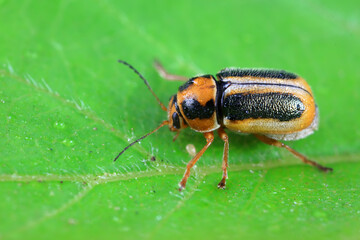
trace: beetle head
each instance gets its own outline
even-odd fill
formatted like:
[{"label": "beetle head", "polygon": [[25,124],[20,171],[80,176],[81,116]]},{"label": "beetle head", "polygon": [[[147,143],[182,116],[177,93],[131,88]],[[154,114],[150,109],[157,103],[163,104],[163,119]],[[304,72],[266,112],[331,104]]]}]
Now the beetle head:
[{"label": "beetle head", "polygon": [[187,127],[187,124],[179,110],[177,103],[177,96],[175,93],[170,99],[168,107],[168,113],[169,129],[172,131],[179,131]]}]

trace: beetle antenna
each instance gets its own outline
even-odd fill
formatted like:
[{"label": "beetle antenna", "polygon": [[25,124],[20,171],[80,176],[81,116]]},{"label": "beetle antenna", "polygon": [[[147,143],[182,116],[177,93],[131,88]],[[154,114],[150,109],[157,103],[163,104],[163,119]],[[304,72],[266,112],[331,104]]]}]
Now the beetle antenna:
[{"label": "beetle antenna", "polygon": [[152,94],[156,99],[160,105],[162,109],[162,110],[167,111],[167,109],[164,104],[163,104],[155,93],[150,86],[148,82],[143,76],[141,73],[136,70],[133,66],[126,62],[121,60],[118,60],[118,62],[123,64],[127,66],[135,72],[144,82],[148,88],[151,92]]},{"label": "beetle antenna", "polygon": [[162,122],[157,128],[143,136],[131,143],[126,147],[115,157],[114,162],[129,148],[136,143],[140,141],[148,136],[152,134],[158,130],[162,127],[169,124],[169,122],[170,121],[166,120]]}]

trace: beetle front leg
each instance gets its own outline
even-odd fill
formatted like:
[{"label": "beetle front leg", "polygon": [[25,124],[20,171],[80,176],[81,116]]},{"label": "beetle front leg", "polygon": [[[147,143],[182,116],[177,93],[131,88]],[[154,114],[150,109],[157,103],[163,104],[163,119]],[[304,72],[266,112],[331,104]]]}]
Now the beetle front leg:
[{"label": "beetle front leg", "polygon": [[213,132],[207,132],[209,133],[204,133],[204,137],[205,137],[207,142],[206,144],[195,156],[187,165],[186,170],[182,179],[180,183],[179,184],[179,191],[183,190],[185,188],[187,180],[190,175],[190,171],[191,169],[196,163],[199,159],[204,153],[214,140],[214,136]]},{"label": "beetle front leg", "polygon": [[218,188],[225,189],[226,181],[226,180],[228,177],[227,171],[228,163],[228,159],[229,145],[228,136],[224,130],[223,128],[219,128],[218,131],[218,133],[220,137],[224,142],[223,162],[222,165],[223,172],[223,176],[219,184],[218,183]]},{"label": "beetle front leg", "polygon": [[175,136],[174,136],[172,141],[175,142],[178,137],[180,133],[180,131],[177,131]]},{"label": "beetle front leg", "polygon": [[308,164],[318,168],[321,171],[326,172],[333,171],[333,169],[328,167],[323,166],[318,163],[314,161],[310,160],[305,156],[291,148],[287,145],[281,142],[263,135],[260,135],[254,134],[256,138],[257,138],[261,141],[269,145],[270,145],[287,149],[290,152],[295,156],[301,160],[306,164]]}]

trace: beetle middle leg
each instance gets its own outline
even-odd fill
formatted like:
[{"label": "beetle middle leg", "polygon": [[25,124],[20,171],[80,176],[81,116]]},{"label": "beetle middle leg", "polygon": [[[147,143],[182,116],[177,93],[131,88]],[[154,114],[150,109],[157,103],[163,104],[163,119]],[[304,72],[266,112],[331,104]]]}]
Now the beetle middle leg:
[{"label": "beetle middle leg", "polygon": [[190,171],[191,169],[196,163],[199,159],[204,153],[214,140],[214,133],[212,132],[206,132],[208,133],[204,133],[204,137],[205,137],[207,142],[206,144],[195,156],[187,165],[186,170],[182,179],[180,183],[179,184],[179,191],[180,191],[185,188],[187,180],[190,175]]},{"label": "beetle middle leg", "polygon": [[277,140],[267,137],[268,136],[254,134],[256,138],[257,138],[261,141],[269,145],[270,145],[287,149],[290,152],[295,156],[301,160],[306,164],[308,164],[318,168],[321,171],[326,172],[333,171],[333,169],[328,167],[323,166],[316,162],[309,159],[305,156],[291,148],[287,145]]},{"label": "beetle middle leg", "polygon": [[218,185],[218,189],[219,188],[225,189],[226,181],[226,180],[228,177],[227,171],[228,163],[228,159],[229,145],[228,136],[224,130],[223,128],[219,128],[218,131],[218,133],[220,137],[224,142],[223,162],[222,165],[223,172],[223,176],[221,180]]},{"label": "beetle middle leg", "polygon": [[163,66],[159,61],[155,60],[154,62],[154,66],[155,68],[158,72],[161,77],[167,80],[174,81],[185,81],[189,79],[188,77],[176,75],[168,73]]}]

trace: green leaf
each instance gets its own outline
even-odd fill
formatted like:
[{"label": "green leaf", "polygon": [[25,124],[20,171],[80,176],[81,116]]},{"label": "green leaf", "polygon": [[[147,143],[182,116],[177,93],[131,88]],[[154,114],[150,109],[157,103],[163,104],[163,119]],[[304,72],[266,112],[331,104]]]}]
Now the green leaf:
[{"label": "green leaf", "polygon": [[[117,237],[123,239],[195,238],[290,239],[358,239],[360,219],[359,182],[360,157],[359,62],[360,21],[358,1],[225,1],[221,2],[197,1],[49,1],[4,1],[0,2],[0,125],[0,239],[88,239]],[[222,174],[221,168],[223,145],[221,139],[216,139],[193,170],[185,191],[179,193],[176,188],[191,157],[186,150],[187,144],[194,144],[199,152],[205,143],[203,136],[188,129],[182,132],[176,142],[172,142],[173,133],[164,129],[133,146],[114,163],[113,158],[131,141],[155,128],[167,117],[143,83],[130,69],[116,62],[119,58],[132,64],[142,73],[165,104],[181,83],[162,80],[151,65],[155,58],[160,60],[170,72],[190,77],[203,73],[215,74],[222,68],[231,66],[285,69],[302,75],[311,86],[320,110],[321,119],[319,131],[305,139],[287,144],[314,160],[335,169],[332,174],[324,174],[302,163],[284,150],[262,144],[251,136],[242,136],[229,132],[230,142],[229,177],[225,191],[216,188]]]}]

